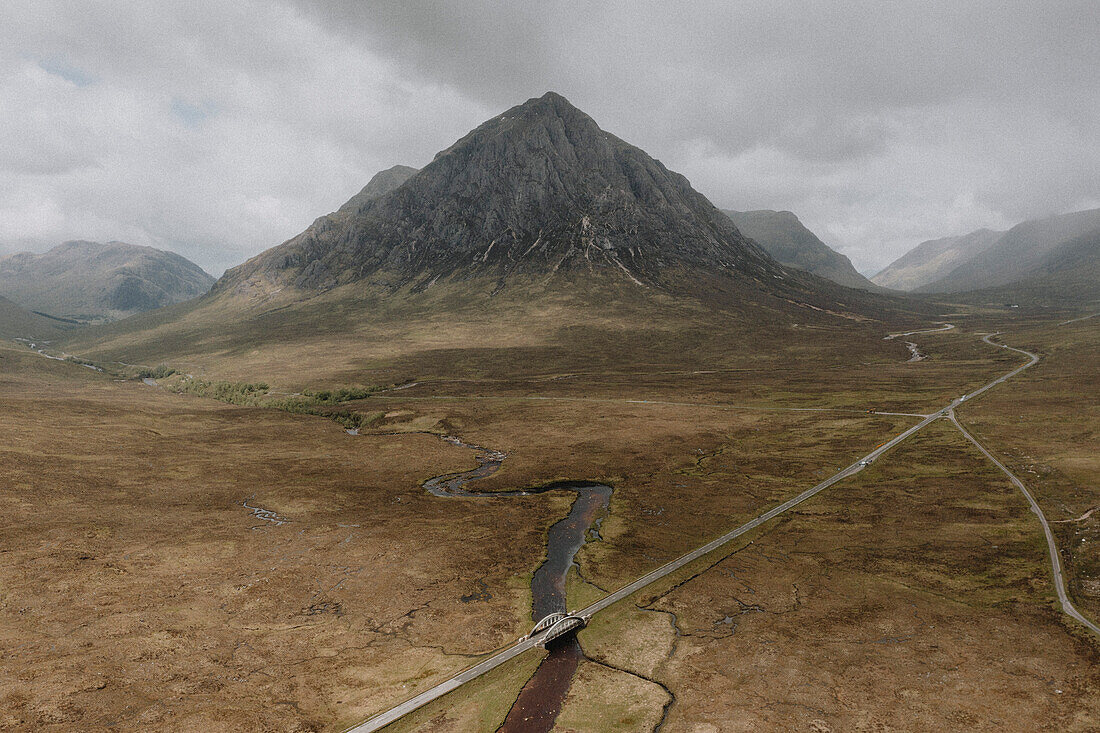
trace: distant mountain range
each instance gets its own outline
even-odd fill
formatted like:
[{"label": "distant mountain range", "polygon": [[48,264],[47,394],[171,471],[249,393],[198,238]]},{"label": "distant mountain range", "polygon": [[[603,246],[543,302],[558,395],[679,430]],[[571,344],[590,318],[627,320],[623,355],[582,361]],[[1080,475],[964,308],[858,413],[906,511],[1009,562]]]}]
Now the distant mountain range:
[{"label": "distant mountain range", "polygon": [[723,210],[734,222],[740,231],[765,249],[768,253],[782,264],[804,270],[847,287],[874,290],[882,289],[858,272],[847,257],[826,245],[791,212],[766,210],[743,211]]},{"label": "distant mountain range", "polygon": [[1005,232],[981,229],[965,235],[948,237],[923,242],[873,276],[870,281],[880,286],[905,291],[913,291],[930,284],[944,277],[961,264],[971,259],[994,244]]},{"label": "distant mountain range", "polygon": [[923,293],[960,293],[970,291],[996,291],[1008,297],[1015,288],[1026,288],[1033,298],[1039,298],[1039,290],[1048,289],[1046,300],[1070,300],[1088,297],[1087,279],[1078,277],[1088,270],[1093,259],[1100,256],[1095,244],[1100,238],[1100,208],[1024,222],[1005,232],[981,230],[959,237],[952,237],[923,243],[873,277],[873,282]]},{"label": "distant mountain range", "polygon": [[26,309],[62,318],[83,321],[109,321],[193,298],[205,293],[214,282],[213,278],[192,262],[174,253],[118,242],[100,243],[71,240],[42,254],[18,253],[0,258],[0,293]]},{"label": "distant mountain range", "polygon": [[958,292],[1003,286],[1038,274],[1044,269],[1060,269],[1059,261],[1063,255],[1059,250],[1078,238],[1100,229],[1100,208],[1025,222],[1014,227],[998,238],[996,242],[965,261],[942,278],[919,288],[920,292]]},{"label": "distant mountain range", "polygon": [[952,297],[963,301],[1065,306],[1100,306],[1100,227],[1061,243],[1036,261],[1028,265],[1020,278],[1004,285],[996,285],[962,293],[953,293]]}]

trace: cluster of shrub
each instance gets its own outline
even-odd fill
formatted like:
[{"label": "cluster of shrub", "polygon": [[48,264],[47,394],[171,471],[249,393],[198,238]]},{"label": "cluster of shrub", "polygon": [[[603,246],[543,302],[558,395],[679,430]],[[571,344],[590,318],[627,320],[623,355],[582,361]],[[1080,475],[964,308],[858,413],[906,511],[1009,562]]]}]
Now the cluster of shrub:
[{"label": "cluster of shrub", "polygon": [[343,387],[332,390],[310,391],[305,392],[304,395],[313,399],[318,403],[329,404],[336,404],[356,400],[363,399],[380,390],[380,387],[375,386],[373,387]]},{"label": "cluster of shrub", "polygon": [[161,364],[154,368],[141,368],[136,375],[140,379],[163,379],[178,373],[175,369],[168,367],[167,365]]},{"label": "cluster of shrub", "polygon": [[[350,429],[358,429],[378,419],[383,413],[379,412],[367,415],[351,410],[333,410],[324,406],[362,399],[378,391],[379,387],[348,387],[317,391],[308,391],[298,395],[276,396],[268,394],[269,384],[263,383],[213,381],[191,378],[184,378],[165,386],[175,391],[199,395],[238,405],[262,407],[300,414],[311,414],[327,417]],[[150,373],[151,378],[159,379],[176,372],[170,370],[161,376]]]}]

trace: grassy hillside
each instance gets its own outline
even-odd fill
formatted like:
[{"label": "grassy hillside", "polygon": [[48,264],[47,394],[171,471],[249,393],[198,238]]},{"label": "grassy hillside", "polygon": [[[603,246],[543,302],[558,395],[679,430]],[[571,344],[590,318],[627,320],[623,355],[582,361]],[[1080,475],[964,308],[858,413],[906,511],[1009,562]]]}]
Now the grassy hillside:
[{"label": "grassy hillside", "polygon": [[1010,229],[991,246],[951,271],[948,275],[919,289],[924,292],[957,292],[1000,287],[1041,274],[1042,268],[1051,264],[1056,266],[1059,255],[1054,254],[1064,245],[1091,232],[1100,231],[1100,208],[1025,222]]},{"label": "grassy hillside", "polygon": [[964,235],[925,241],[896,260],[871,278],[872,282],[884,287],[907,291],[911,291],[938,280],[994,244],[1005,232],[981,229]]},{"label": "grassy hillside", "polygon": [[6,298],[0,296],[0,339],[28,338],[41,339],[52,339],[57,337],[63,332],[65,324],[59,321],[44,317],[22,308]]},{"label": "grassy hillside", "polygon": [[213,278],[192,262],[174,253],[118,242],[102,243],[74,241],[64,243],[43,254],[19,253],[0,258],[0,291],[25,308],[68,319],[93,322],[112,320],[194,298],[206,292],[214,282]]},{"label": "grassy hillside", "polygon": [[286,289],[247,299],[228,291],[76,334],[64,346],[70,352],[101,360],[116,360],[153,365],[163,362],[224,378],[261,379],[276,384],[304,386],[328,383],[387,383],[424,376],[484,376],[599,368],[609,365],[638,364],[704,368],[773,359],[790,347],[827,355],[842,342],[879,341],[885,323],[925,322],[938,308],[852,290],[813,278],[819,289],[788,297],[738,285],[727,278],[696,273],[682,277],[695,294],[689,297],[635,284],[610,272],[526,280],[494,295],[495,279],[447,281],[416,293],[407,288],[393,292],[376,285],[358,283],[318,294]]},{"label": "grassy hillside", "polygon": [[1011,304],[1068,308],[1100,308],[1100,228],[1064,243],[1026,271],[1026,277],[1004,286],[951,295],[952,299],[960,302],[990,304]]}]

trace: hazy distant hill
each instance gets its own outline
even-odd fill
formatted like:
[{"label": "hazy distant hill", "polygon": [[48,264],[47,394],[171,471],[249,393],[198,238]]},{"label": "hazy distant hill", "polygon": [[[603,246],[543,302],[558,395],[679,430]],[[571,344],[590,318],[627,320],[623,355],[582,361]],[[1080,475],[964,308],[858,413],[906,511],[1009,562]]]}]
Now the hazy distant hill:
[{"label": "hazy distant hill", "polygon": [[723,210],[734,222],[742,233],[751,238],[782,264],[801,269],[849,287],[871,290],[878,290],[877,286],[858,272],[847,257],[826,245],[812,232],[803,225],[796,215],[788,211],[757,210],[740,212],[731,210]]},{"label": "hazy distant hill", "polygon": [[79,320],[112,320],[190,299],[205,293],[214,282],[213,278],[192,262],[174,253],[119,242],[101,243],[71,240],[42,254],[20,253],[0,258],[0,292],[27,309]]},{"label": "hazy distant hill", "polygon": [[998,238],[996,242],[937,280],[919,288],[923,292],[957,292],[992,288],[1006,285],[1036,275],[1040,269],[1048,265],[1047,258],[1061,246],[1100,227],[1100,208],[1025,222],[1014,227]]},{"label": "hazy distant hill", "polygon": [[1100,307],[1100,227],[1060,244],[1048,253],[1037,263],[1030,266],[1020,279],[1005,285],[958,294],[959,300],[988,303],[1009,303],[1071,307],[1087,306]]},{"label": "hazy distant hill", "polygon": [[60,323],[24,309],[8,299],[0,296],[0,338],[5,340],[17,338],[49,339],[58,335],[61,330]]},{"label": "hazy distant hill", "polygon": [[1043,259],[1020,284],[1023,290],[1036,291],[1044,288],[1053,297],[1073,296],[1072,300],[1100,301],[1100,227],[1064,243],[1048,254]]},{"label": "hazy distant hill", "polygon": [[912,291],[942,278],[961,264],[971,259],[994,244],[1005,233],[986,229],[981,229],[965,235],[949,237],[923,242],[889,265],[871,278],[871,282],[884,287],[906,291]]}]

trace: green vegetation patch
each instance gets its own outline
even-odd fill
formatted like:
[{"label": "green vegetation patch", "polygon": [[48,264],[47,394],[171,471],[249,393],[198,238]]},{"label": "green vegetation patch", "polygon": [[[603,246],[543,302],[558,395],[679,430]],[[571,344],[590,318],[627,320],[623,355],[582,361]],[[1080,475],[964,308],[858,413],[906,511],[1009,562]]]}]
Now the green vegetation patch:
[{"label": "green vegetation patch", "polygon": [[[196,378],[186,375],[180,375],[161,385],[172,391],[206,397],[237,405],[274,409],[297,414],[310,414],[326,417],[339,423],[348,429],[359,429],[370,425],[384,417],[384,411],[365,413],[349,409],[333,409],[329,407],[350,401],[363,399],[379,391],[382,387],[346,387],[289,395],[273,395],[267,382],[245,382],[213,381]],[[174,376],[174,369],[167,372]]]}]

